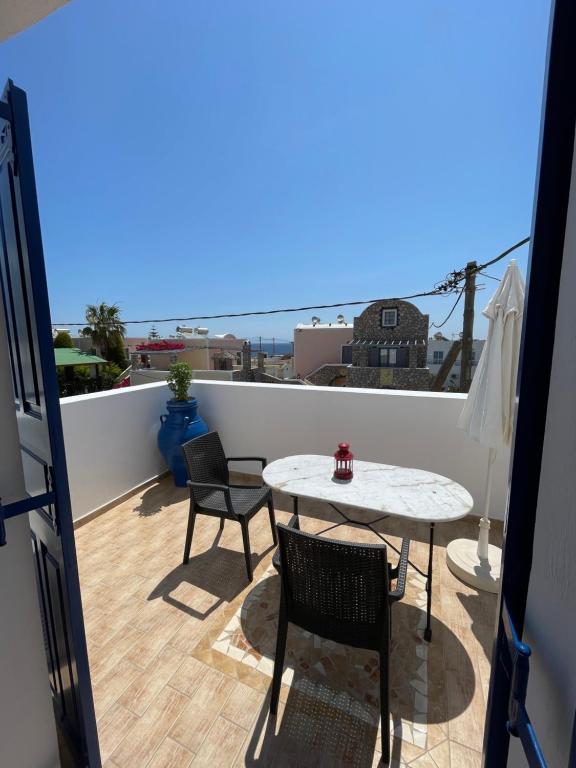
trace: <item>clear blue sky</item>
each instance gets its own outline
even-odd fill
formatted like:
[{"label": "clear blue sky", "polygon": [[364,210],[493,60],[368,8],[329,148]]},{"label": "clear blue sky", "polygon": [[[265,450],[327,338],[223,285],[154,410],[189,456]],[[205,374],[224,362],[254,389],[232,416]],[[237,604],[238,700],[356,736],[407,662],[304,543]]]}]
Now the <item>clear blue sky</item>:
[{"label": "clear blue sky", "polygon": [[[388,0],[300,0],[291,3],[268,0],[73,0],[67,6],[0,47],[0,76],[10,77],[28,92],[53,322],[81,321],[86,303],[119,302],[126,319],[219,313],[401,295],[429,289],[447,273],[473,259],[485,261],[530,232],[549,9],[549,0],[433,0],[399,3]],[[312,313],[204,323],[213,331],[291,338],[295,322],[308,320]],[[416,302],[437,321],[442,320],[454,299],[438,298]],[[497,284],[488,279],[476,305],[479,313]],[[457,331],[462,323],[460,306],[444,330]],[[323,321],[333,320],[339,310],[318,312]],[[478,318],[475,336],[484,336],[485,324]],[[525,272],[527,248],[517,253]],[[343,309],[348,319],[361,310]],[[502,261],[490,274],[501,275]],[[173,324],[159,327],[173,333]]]}]

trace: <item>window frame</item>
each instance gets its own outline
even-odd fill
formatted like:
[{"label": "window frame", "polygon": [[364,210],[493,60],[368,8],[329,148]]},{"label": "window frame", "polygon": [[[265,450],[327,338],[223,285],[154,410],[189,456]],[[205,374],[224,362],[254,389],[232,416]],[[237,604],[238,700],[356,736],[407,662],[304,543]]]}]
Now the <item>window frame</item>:
[{"label": "window frame", "polygon": [[[379,350],[379,367],[384,368],[394,367],[398,367],[398,360],[397,349],[388,347],[380,347]],[[393,355],[393,363],[390,359],[391,355]],[[383,362],[383,357],[387,358],[384,364]]]},{"label": "window frame", "polygon": [[[398,307],[386,307],[381,309],[380,324],[382,328],[392,328],[397,327],[398,323]],[[394,312],[394,323],[385,323],[385,315],[390,312]]]}]

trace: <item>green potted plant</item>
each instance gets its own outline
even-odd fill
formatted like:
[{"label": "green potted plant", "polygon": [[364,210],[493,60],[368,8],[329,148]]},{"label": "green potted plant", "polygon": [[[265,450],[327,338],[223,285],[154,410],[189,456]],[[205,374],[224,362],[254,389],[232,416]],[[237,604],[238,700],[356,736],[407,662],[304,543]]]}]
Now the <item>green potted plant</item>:
[{"label": "green potted plant", "polygon": [[173,474],[175,485],[185,488],[187,479],[187,470],[182,452],[181,445],[191,439],[207,432],[208,428],[202,417],[198,415],[198,404],[196,398],[189,396],[189,389],[192,378],[192,370],[189,364],[185,362],[172,364],[167,381],[168,386],[174,397],[166,402],[168,413],[160,416],[161,425],[158,437],[158,446]]}]

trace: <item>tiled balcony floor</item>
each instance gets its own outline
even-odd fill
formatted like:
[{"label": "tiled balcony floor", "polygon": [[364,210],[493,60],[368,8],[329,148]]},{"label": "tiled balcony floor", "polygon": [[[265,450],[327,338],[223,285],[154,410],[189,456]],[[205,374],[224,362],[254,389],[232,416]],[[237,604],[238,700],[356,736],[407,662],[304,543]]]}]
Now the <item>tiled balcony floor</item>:
[{"label": "tiled balcony floor", "polygon": [[[269,719],[267,695],[271,680],[279,583],[270,563],[273,550],[267,513],[264,509],[251,521],[250,532],[255,571],[253,584],[247,585],[240,526],[228,521],[220,537],[217,520],[198,516],[189,566],[181,565],[188,506],[187,494],[166,478],[76,530],[76,535],[90,662],[102,757],[105,768],[157,768],[267,766],[376,766],[379,761],[377,658],[373,653],[353,650],[290,629],[279,718]],[[479,768],[489,675],[489,658],[496,606],[495,596],[477,592],[456,580],[445,566],[445,543],[459,536],[476,537],[475,521],[463,521],[436,527],[433,641],[428,645],[422,641],[424,584],[410,568],[405,601],[394,606],[391,664],[392,690],[392,764],[432,768]],[[412,537],[411,559],[426,568],[428,527],[388,520],[378,525],[396,543],[398,534]],[[302,529],[319,532],[338,519],[336,513],[321,504],[301,503]],[[348,525],[324,534],[358,541],[377,541],[368,531]],[[278,522],[289,520],[289,499],[276,498]]]}]

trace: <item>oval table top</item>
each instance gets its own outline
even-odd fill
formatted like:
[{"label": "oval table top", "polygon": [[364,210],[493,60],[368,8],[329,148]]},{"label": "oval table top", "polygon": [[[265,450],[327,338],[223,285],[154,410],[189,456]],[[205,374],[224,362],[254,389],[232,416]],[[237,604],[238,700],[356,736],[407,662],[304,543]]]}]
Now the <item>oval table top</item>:
[{"label": "oval table top", "polygon": [[446,477],[423,470],[355,460],[353,466],[354,476],[351,481],[338,481],[333,479],[334,457],[319,455],[295,455],[273,461],[264,469],[263,478],[266,484],[273,489],[295,496],[374,511],[387,515],[430,523],[445,522],[459,519],[467,515],[473,507],[473,499],[465,488]]}]

